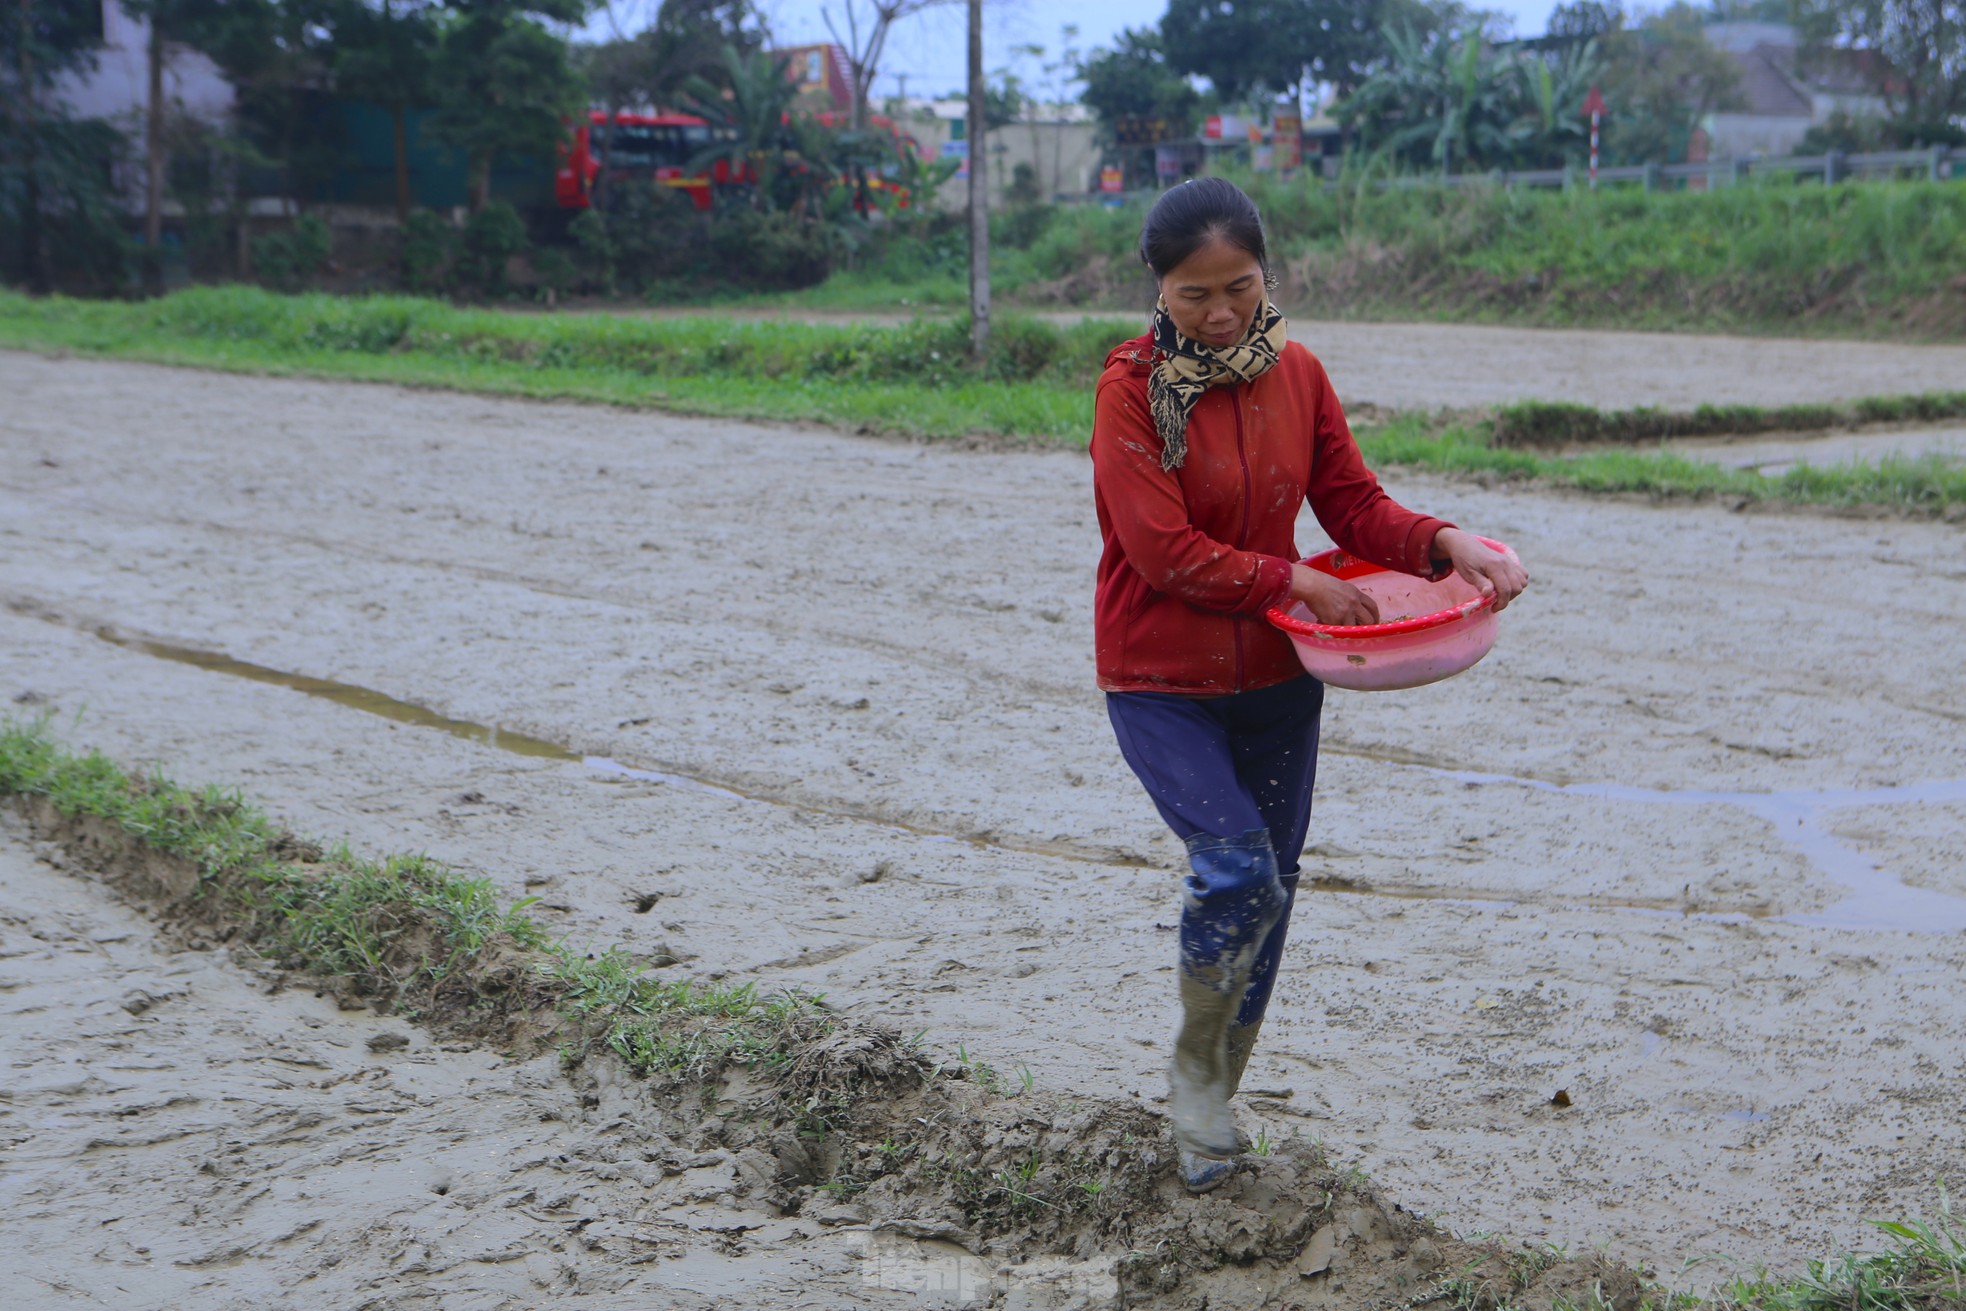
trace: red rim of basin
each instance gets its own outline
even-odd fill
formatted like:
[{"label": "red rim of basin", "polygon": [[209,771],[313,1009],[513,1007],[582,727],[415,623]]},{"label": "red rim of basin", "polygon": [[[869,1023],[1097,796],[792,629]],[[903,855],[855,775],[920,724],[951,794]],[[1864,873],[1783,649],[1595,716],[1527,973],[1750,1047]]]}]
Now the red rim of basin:
[{"label": "red rim of basin", "polygon": [[[1324,639],[1353,640],[1420,632],[1466,618],[1479,610],[1493,605],[1493,596],[1482,595],[1430,614],[1372,625],[1340,626],[1320,624],[1297,619],[1280,606],[1269,607],[1265,617],[1274,626],[1288,633]],[[1308,558],[1301,563],[1336,577],[1349,579],[1373,573],[1394,572],[1353,557],[1341,550],[1333,549]],[[1485,544],[1503,551],[1510,550],[1503,543],[1480,537]]]}]

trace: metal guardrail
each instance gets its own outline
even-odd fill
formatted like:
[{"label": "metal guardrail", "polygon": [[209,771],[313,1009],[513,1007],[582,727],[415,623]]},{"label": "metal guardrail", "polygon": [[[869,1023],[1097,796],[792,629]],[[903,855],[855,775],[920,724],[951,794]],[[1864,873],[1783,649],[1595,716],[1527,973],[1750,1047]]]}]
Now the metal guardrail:
[{"label": "metal guardrail", "polygon": [[[1708,189],[1738,184],[1756,175],[1820,176],[1826,186],[1859,177],[1902,177],[1914,174],[1933,181],[1966,178],[1966,149],[1937,146],[1925,150],[1749,158],[1691,163],[1607,167],[1598,169],[1598,183],[1638,183],[1648,191],[1675,184],[1699,182]],[[1378,190],[1404,190],[1444,186],[1557,187],[1566,189],[1588,184],[1588,174],[1580,168],[1386,177],[1370,183]],[[1121,203],[1153,200],[1157,191],[1130,191],[1122,193],[1061,193],[1053,198],[1057,203]],[[1326,180],[1326,190],[1341,185],[1335,180]]]},{"label": "metal guardrail", "polygon": [[[1966,150],[1937,146],[1926,150],[1749,158],[1676,164],[1652,164],[1599,168],[1598,183],[1639,183],[1648,191],[1674,183],[1701,181],[1709,188],[1737,184],[1755,175],[1820,176],[1826,186],[1857,177],[1918,175],[1935,182],[1966,175]],[[1403,189],[1435,186],[1570,187],[1588,183],[1588,174],[1579,168],[1550,170],[1494,171],[1478,174],[1423,175],[1381,179],[1372,184],[1382,189]]]}]

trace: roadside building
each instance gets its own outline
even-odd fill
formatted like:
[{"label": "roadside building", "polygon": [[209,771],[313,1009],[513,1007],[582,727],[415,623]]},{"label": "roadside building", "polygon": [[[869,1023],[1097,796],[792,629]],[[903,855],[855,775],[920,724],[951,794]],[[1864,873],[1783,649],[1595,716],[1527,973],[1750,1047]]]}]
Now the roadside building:
[{"label": "roadside building", "polygon": [[1799,60],[1799,39],[1794,26],[1767,22],[1722,22],[1706,26],[1707,40],[1730,56],[1739,70],[1742,108],[1710,114],[1705,123],[1711,158],[1721,159],[1792,154],[1810,128],[1823,124],[1838,112],[1856,118],[1884,116],[1888,107],[1877,91],[1877,55],[1867,50],[1830,51],[1822,62]]},{"label": "roadside building", "polygon": [[[1097,189],[1103,155],[1096,119],[1087,107],[1076,102],[1055,104],[1029,102],[1018,121],[988,130],[986,137],[991,205],[1009,204],[1020,184],[1027,194],[1039,199],[1082,196]],[[882,111],[892,118],[899,130],[915,138],[926,158],[967,158],[967,104],[963,99],[890,98]],[[966,189],[958,183],[943,187],[941,200],[945,208],[961,208],[966,202]]]},{"label": "roadside building", "polygon": [[851,76],[844,51],[836,44],[830,42],[775,48],[770,54],[787,62],[787,77],[799,87],[797,107],[810,112],[851,113],[853,101]]},{"label": "roadside building", "polygon": [[[55,89],[55,97],[76,117],[106,119],[131,132],[139,129],[148,105],[150,24],[146,19],[131,14],[116,0],[96,0],[86,6],[98,25],[101,41],[94,67],[62,77]],[[209,58],[194,50],[167,43],[162,64],[164,94],[174,113],[209,122],[221,121],[231,112],[235,99],[232,87]]]}]

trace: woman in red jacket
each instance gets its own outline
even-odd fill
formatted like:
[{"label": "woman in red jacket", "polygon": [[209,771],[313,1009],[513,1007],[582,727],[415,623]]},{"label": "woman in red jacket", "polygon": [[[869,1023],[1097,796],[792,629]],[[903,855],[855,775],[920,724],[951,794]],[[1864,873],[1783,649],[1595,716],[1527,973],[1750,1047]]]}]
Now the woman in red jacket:
[{"label": "woman in red jacket", "polygon": [[1363,463],[1324,368],[1287,330],[1269,299],[1265,241],[1254,203],[1230,182],[1207,177],[1165,192],[1146,218],[1140,251],[1161,289],[1149,333],[1115,348],[1099,381],[1091,449],[1103,546],[1096,593],[1097,668],[1121,751],[1189,855],[1179,934],[1181,1022],[1170,1067],[1170,1113],[1188,1187],[1202,1192],[1228,1177],[1241,1146],[1229,1105],[1255,1042],[1282,950],[1309,820],[1323,687],[1303,671],[1287,638],[1264,620],[1265,609],[1288,600],[1301,600],[1327,625],[1377,622],[1376,605],[1355,587],[1298,563],[1293,527],[1305,499],[1335,544],[1363,560],[1430,578],[1455,570],[1503,607],[1527,584],[1521,563],[1440,519],[1408,511],[1388,497]]}]

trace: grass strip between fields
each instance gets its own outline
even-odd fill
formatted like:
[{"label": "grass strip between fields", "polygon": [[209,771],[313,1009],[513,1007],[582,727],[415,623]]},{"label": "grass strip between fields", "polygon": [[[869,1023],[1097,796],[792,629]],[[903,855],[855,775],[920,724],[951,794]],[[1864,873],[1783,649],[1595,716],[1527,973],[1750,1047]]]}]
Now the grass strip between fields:
[{"label": "grass strip between fields", "polygon": [[[1119,320],[1088,320],[1064,327],[1010,315],[994,325],[992,356],[980,367],[967,363],[967,328],[960,319],[922,319],[903,325],[811,324],[704,316],[654,319],[610,314],[516,314],[400,297],[279,296],[249,287],[195,289],[144,303],[38,299],[0,291],[0,346],[79,353],[248,373],[352,379],[733,417],[817,421],[854,431],[1074,448],[1089,437],[1092,385],[1107,349],[1134,330]],[[1949,516],[1966,509],[1966,464],[1937,455],[1829,465],[1797,465],[1777,476],[1719,466],[1651,445],[1664,437],[1789,430],[1966,417],[1966,391],[1865,399],[1842,405],[1606,411],[1568,404],[1528,403],[1456,418],[1408,413],[1358,427],[1359,444],[1371,463],[1549,485],[1591,493],[1624,493],[1843,508],[1882,507],[1905,513]],[[1562,455],[1549,446],[1594,444],[1608,448]]]},{"label": "grass strip between fields", "polygon": [[[486,1033],[540,1010],[564,1019],[564,1041],[598,1041],[638,1073],[701,1079],[726,1061],[768,1061],[830,1028],[834,1020],[810,997],[789,993],[766,998],[750,985],[728,987],[652,978],[616,949],[594,957],[552,938],[525,912],[533,899],[502,907],[488,880],[469,878],[422,854],[367,859],[340,845],[325,848],[287,835],[234,790],[184,788],[157,775],[133,776],[98,752],[70,753],[55,743],[45,718],[0,720],[0,794],[44,799],[66,818],[106,820],[154,852],[190,864],[198,878],[187,898],[189,919],[229,940],[242,942],[277,966],[318,977],[342,993],[409,1016]],[[492,961],[503,971],[491,989],[481,974]]]},{"label": "grass strip between fields", "polygon": [[[606,1049],[638,1075],[707,1083],[729,1066],[783,1070],[811,1064],[812,1051],[847,1025],[809,995],[654,979],[618,949],[595,957],[553,937],[525,912],[532,899],[502,906],[489,880],[468,877],[423,854],[367,859],[341,844],[326,848],[286,833],[235,789],[187,789],[158,774],[133,775],[99,752],[72,753],[57,742],[46,716],[0,718],[0,797],[42,801],[67,820],[105,823],[140,847],[194,869],[195,886],[174,890],[179,915],[221,940],[245,944],[276,964],[410,1018],[491,1039],[512,1037],[514,1012],[550,1008],[566,1025],[534,1036],[559,1039],[569,1059],[575,1043]],[[1644,1305],[1653,1311],[1961,1311],[1966,1308],[1966,1224],[1954,1217],[1942,1190],[1937,1221],[1876,1222],[1891,1245],[1884,1253],[1838,1255],[1809,1263],[1801,1277],[1749,1276],[1702,1300],[1654,1286]],[[1102,1186],[1090,1176],[1073,1177],[1048,1200],[1034,1154],[1025,1168],[955,1182],[981,1195],[1001,1194],[1005,1214],[1097,1205]],[[847,1107],[844,1088],[822,1096],[823,1078],[791,1114],[804,1133],[820,1137]],[[1016,1096],[996,1071],[967,1054],[951,1074],[993,1096]],[[1487,1284],[1452,1289],[1439,1301],[1466,1311],[1497,1311],[1506,1305]],[[1515,1253],[1523,1279],[1556,1260],[1552,1251]],[[945,1071],[908,1051],[910,1069],[931,1082]],[[1557,1305],[1585,1311],[1585,1305],[1558,1297]]]},{"label": "grass strip between fields", "polygon": [[1809,432],[1917,422],[1937,422],[1966,418],[1966,390],[1867,398],[1845,403],[1799,404],[1775,407],[1744,405],[1702,405],[1687,413],[1651,407],[1610,411],[1573,403],[1525,402],[1503,406],[1496,412],[1493,429],[1494,445],[1512,447],[1558,446],[1581,443],[1632,443],[1687,438]]}]

